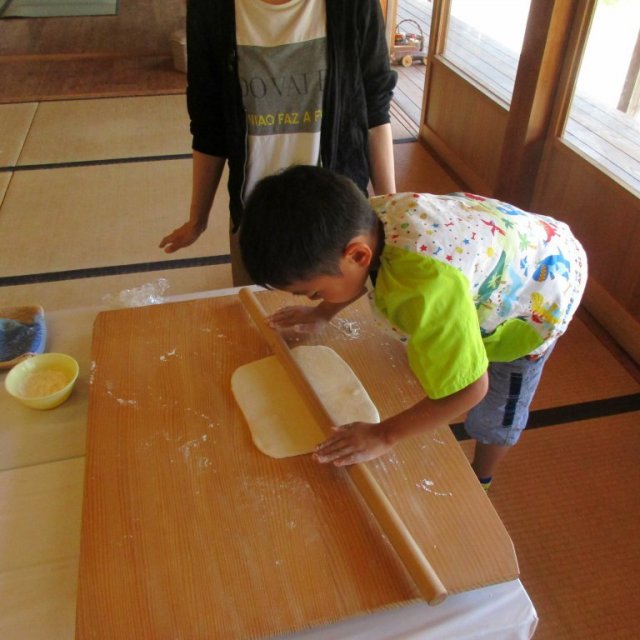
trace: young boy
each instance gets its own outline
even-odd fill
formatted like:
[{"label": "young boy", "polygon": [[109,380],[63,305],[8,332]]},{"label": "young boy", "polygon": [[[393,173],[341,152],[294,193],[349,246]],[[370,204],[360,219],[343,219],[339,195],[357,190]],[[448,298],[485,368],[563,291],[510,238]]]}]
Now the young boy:
[{"label": "young boy", "polygon": [[378,424],[355,423],[337,428],[334,436],[319,445],[313,457],[319,462],[346,465],[369,460],[389,451],[397,441],[449,422],[468,411],[464,429],[477,441],[472,467],[486,489],[500,461],[521,436],[546,358],[578,307],[586,282],[587,264],[584,250],[565,224],[548,217],[525,212],[509,204],[470,194],[433,195],[409,193],[365,198],[352,182],[326,169],[298,165],[260,181],[248,201],[240,232],[240,246],[245,266],[256,283],[322,301],[318,305],[287,307],[270,316],[271,325],[280,329],[317,330],[363,292],[370,273],[375,286],[369,294],[375,312],[384,319],[391,332],[406,343],[410,367],[424,388],[426,397],[412,407]]}]

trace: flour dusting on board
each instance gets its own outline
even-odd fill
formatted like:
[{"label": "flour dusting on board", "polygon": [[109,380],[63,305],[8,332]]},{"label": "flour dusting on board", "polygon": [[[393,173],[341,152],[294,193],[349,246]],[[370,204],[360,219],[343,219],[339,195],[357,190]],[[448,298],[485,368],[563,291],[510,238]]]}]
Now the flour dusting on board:
[{"label": "flour dusting on board", "polygon": [[346,320],[346,319],[339,318],[331,321],[330,325],[337,329],[345,336],[350,339],[355,339],[359,337],[361,330],[359,322]]},{"label": "flour dusting on board", "polygon": [[424,479],[417,483],[416,487],[429,493],[436,496],[449,496],[453,495],[452,492],[441,492],[434,489],[435,484],[433,480]]},{"label": "flour dusting on board", "polygon": [[128,399],[120,397],[114,393],[114,385],[111,381],[107,381],[105,385],[106,391],[107,396],[114,399],[117,404],[121,406],[129,406],[139,410],[138,401],[135,399]]},{"label": "flour dusting on board", "polygon": [[189,441],[179,447],[179,450],[182,454],[185,460],[188,460],[190,457],[192,449],[199,447],[202,442],[206,442],[208,439],[208,434],[204,434],[198,438]]},{"label": "flour dusting on board", "polygon": [[397,457],[396,453],[392,451],[389,455],[381,456],[373,461],[375,468],[387,475],[401,478],[407,481],[410,480],[406,472],[405,462]]},{"label": "flour dusting on board", "polygon": [[[220,426],[220,423],[214,421],[210,416],[205,413],[200,412],[188,406],[185,411],[185,415],[191,415],[207,423],[207,428],[212,429],[216,426]],[[203,436],[203,441],[206,440],[206,436]]]}]

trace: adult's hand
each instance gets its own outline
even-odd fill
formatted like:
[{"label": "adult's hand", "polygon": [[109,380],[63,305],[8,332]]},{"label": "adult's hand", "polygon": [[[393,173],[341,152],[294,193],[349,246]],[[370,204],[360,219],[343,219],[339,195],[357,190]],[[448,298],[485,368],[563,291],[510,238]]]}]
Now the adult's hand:
[{"label": "adult's hand", "polygon": [[187,222],[163,238],[159,244],[159,248],[164,248],[166,253],[172,253],[180,249],[193,244],[205,230],[191,222]]}]

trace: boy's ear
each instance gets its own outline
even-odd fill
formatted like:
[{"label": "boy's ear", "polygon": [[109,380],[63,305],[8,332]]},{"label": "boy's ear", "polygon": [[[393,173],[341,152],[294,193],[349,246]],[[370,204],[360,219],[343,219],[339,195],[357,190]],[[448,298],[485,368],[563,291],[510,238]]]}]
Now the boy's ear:
[{"label": "boy's ear", "polygon": [[362,267],[369,267],[373,257],[373,251],[369,244],[364,239],[356,238],[348,244],[343,253],[343,257]]}]

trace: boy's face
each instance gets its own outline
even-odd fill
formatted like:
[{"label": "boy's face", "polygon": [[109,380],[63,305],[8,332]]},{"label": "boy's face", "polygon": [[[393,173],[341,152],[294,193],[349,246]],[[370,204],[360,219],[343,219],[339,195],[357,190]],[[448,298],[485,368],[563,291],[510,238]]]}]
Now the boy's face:
[{"label": "boy's face", "polygon": [[362,292],[369,270],[350,260],[343,258],[340,263],[340,275],[320,275],[304,280],[295,282],[283,289],[295,295],[304,295],[313,300],[323,300],[329,303],[346,303],[351,301]]}]

